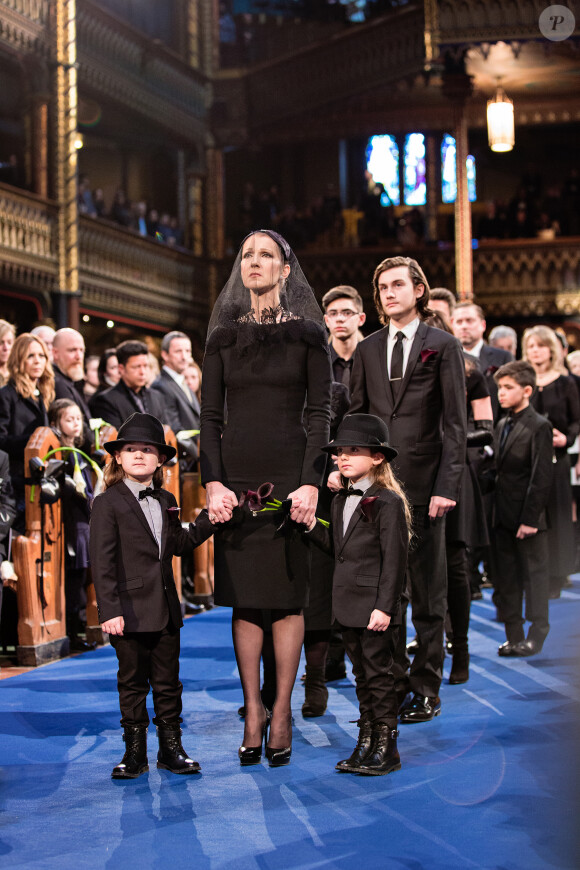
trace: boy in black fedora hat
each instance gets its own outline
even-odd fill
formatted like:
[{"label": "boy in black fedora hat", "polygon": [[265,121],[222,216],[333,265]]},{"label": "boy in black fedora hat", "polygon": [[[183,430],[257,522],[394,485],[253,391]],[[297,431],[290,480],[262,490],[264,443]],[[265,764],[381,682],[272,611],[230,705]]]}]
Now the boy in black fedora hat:
[{"label": "boy in black fedora hat", "polygon": [[401,767],[396,743],[398,704],[392,668],[395,642],[395,627],[400,623],[400,598],[405,578],[411,517],[406,498],[389,465],[398,452],[390,446],[387,426],[379,417],[366,414],[352,414],[345,417],[339,427],[336,436],[324,449],[336,455],[342,487],[332,504],[330,531],[316,521],[309,531],[311,540],[335,554],[335,568],[333,582],[333,617],[341,628],[346,651],[352,663],[360,712],[358,741],[351,756],[337,764],[338,771],[371,775],[384,775]]},{"label": "boy in black fedora hat", "polygon": [[90,522],[90,560],[101,624],[116,652],[119,664],[118,687],[125,745],[124,757],[111,774],[116,779],[135,778],[148,770],[146,737],[149,721],[145,700],[151,687],[159,742],[157,766],[179,774],[198,773],[201,767],[187,755],[181,744],[182,685],[179,679],[180,628],[182,624],[181,609],[172,571],[172,557],[181,554],[187,546],[198,546],[214,533],[206,511],[186,530],[182,528],[174,495],[161,488],[163,480],[162,466],[175,456],[175,449],[166,444],[162,424],[155,416],[135,412],[120,427],[117,439],[103,445],[113,458],[105,470],[106,490],[95,499]]}]

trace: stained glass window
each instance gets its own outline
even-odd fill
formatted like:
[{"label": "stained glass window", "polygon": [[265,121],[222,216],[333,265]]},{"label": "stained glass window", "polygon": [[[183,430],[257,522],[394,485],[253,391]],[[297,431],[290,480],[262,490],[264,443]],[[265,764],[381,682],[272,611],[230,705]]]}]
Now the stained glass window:
[{"label": "stained glass window", "polygon": [[426,204],[426,178],[425,155],[425,144],[424,135],[420,133],[410,133],[405,138],[404,158],[405,162],[404,181],[404,202],[407,205],[417,206]]},{"label": "stained glass window", "polygon": [[400,205],[399,178],[399,149],[395,137],[391,135],[375,135],[370,138],[366,151],[366,157],[367,169],[371,176],[369,182],[384,186],[384,192],[381,197],[381,204],[386,206],[391,204]]},{"label": "stained glass window", "polygon": [[[442,199],[444,203],[454,203],[456,198],[457,190],[456,165],[456,143],[454,137],[446,133],[442,139],[441,152]],[[475,159],[472,154],[467,156],[466,163],[469,201],[476,201],[476,174]]]}]

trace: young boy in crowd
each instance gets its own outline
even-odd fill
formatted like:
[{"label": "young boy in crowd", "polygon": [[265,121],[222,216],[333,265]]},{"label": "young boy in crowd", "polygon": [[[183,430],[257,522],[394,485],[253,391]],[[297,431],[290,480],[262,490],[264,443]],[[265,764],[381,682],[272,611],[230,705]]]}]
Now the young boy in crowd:
[{"label": "young boy in crowd", "polygon": [[[552,482],[553,465],[552,426],[529,405],[536,385],[535,371],[528,362],[516,361],[503,365],[494,375],[498,388],[498,397],[501,408],[508,413],[497,423],[495,435],[496,475],[494,514],[493,552],[497,582],[497,604],[500,616],[505,625],[506,641],[498,649],[499,656],[531,656],[540,652],[548,632],[549,581],[546,515],[545,511]],[[525,594],[525,619],[531,623],[526,639],[524,632],[523,599]]]}]

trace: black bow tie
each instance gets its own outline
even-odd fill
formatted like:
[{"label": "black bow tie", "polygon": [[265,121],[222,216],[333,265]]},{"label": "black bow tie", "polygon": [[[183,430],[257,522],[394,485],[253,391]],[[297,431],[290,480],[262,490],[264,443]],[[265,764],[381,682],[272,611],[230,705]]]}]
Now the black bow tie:
[{"label": "black bow tie", "polygon": [[154,498],[158,500],[160,499],[160,495],[161,489],[154,489],[149,487],[139,492],[139,500],[142,500],[148,497]]},{"label": "black bow tie", "polygon": [[338,491],[342,494],[346,496],[352,496],[354,495],[362,497],[364,495],[364,491],[360,489],[352,488],[343,488]]}]

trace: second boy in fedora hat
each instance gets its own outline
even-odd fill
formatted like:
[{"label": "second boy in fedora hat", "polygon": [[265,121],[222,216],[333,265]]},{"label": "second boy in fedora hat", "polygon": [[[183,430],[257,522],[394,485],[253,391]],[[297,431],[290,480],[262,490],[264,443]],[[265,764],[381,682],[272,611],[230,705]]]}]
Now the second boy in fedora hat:
[{"label": "second boy in fedora hat", "polygon": [[182,528],[174,495],[161,488],[163,480],[162,465],[175,456],[175,449],[165,443],[163,427],[158,419],[149,414],[135,413],[120,426],[118,439],[103,445],[113,458],[105,470],[106,490],[95,499],[90,522],[90,559],[101,624],[116,652],[119,664],[118,687],[125,746],[124,757],[111,773],[114,779],[135,778],[148,770],[146,742],[149,719],[145,701],[151,687],[159,740],[158,767],[180,774],[198,773],[200,765],[188,757],[181,744],[182,685],[179,679],[180,628],[182,624],[181,609],[172,571],[172,558],[192,546],[198,546],[214,533],[205,509],[187,531]]},{"label": "second boy in fedora hat", "polygon": [[351,756],[337,764],[338,771],[371,775],[384,775],[400,768],[400,759],[396,744],[398,704],[392,668],[396,634],[394,629],[400,622],[400,598],[405,578],[411,517],[405,496],[389,465],[398,452],[390,446],[387,426],[379,417],[366,414],[354,414],[344,417],[335,437],[324,449],[336,455],[342,486],[331,507],[331,529],[327,530],[315,521],[308,536],[317,544],[335,554],[335,568],[333,582],[333,616],[341,628],[346,651],[352,663],[359,706],[359,739]]}]

